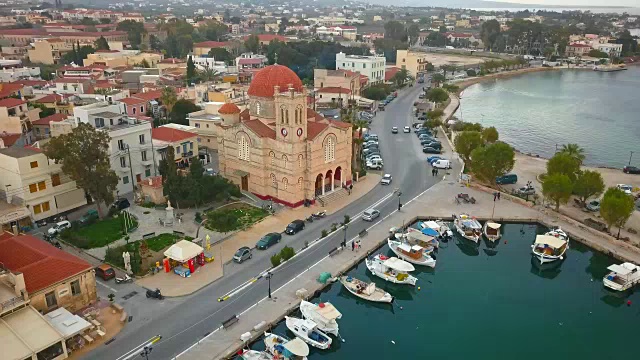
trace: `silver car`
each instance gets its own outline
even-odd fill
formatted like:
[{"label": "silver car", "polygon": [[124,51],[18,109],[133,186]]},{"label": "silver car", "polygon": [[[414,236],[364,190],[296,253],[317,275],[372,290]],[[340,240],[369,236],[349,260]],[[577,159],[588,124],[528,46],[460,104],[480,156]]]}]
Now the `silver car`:
[{"label": "silver car", "polygon": [[369,221],[369,222],[374,220],[380,216],[380,212],[377,210],[372,208],[363,212],[362,219],[365,221]]}]

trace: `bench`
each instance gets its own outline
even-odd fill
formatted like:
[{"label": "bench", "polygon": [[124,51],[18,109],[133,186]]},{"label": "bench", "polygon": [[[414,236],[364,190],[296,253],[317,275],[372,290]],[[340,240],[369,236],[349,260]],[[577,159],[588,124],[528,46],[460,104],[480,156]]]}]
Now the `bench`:
[{"label": "bench", "polygon": [[119,321],[124,324],[126,321],[128,316],[126,312],[123,311],[120,317]]},{"label": "bench", "polygon": [[369,232],[365,229],[361,231],[358,234],[358,235],[360,238],[365,237],[368,233]]},{"label": "bench", "polygon": [[342,249],[342,247],[334,247],[333,249],[328,252],[329,256],[332,256],[338,254]]},{"label": "bench", "polygon": [[237,315],[233,315],[233,316],[226,320],[222,322],[222,327],[225,329],[229,328],[231,326],[239,321],[239,317],[238,319]]},{"label": "bench", "polygon": [[156,233],[154,232],[150,232],[152,233],[144,234],[142,237],[143,241],[144,240],[155,237],[156,235]]},{"label": "bench", "polygon": [[123,312],[124,310],[122,306],[120,304],[116,303],[112,303],[110,306],[116,310],[120,312]]}]

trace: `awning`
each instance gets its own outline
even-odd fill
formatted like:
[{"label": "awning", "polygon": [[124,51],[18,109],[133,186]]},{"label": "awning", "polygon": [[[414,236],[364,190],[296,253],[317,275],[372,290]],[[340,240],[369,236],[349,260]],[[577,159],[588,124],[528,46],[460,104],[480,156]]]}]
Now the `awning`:
[{"label": "awning", "polygon": [[566,241],[556,237],[547,235],[537,235],[536,237],[535,244],[545,244],[557,249],[565,245]]},{"label": "awning", "polygon": [[[427,243],[431,242],[434,240],[434,236],[428,235],[418,230],[409,227],[408,231],[407,236],[413,240]],[[425,228],[423,231],[426,230]]]},{"label": "awning", "polygon": [[394,257],[392,257],[386,260],[385,260],[383,264],[389,268],[402,272],[410,272],[415,270],[415,268],[409,263],[401,259]]},{"label": "awning", "polygon": [[63,335],[65,339],[68,339],[91,327],[91,324],[81,317],[73,314],[63,308],[59,308],[46,314],[45,316],[48,322],[59,332]]},{"label": "awning", "polygon": [[289,351],[291,354],[302,357],[305,357],[309,355],[309,348],[307,344],[302,340],[301,339],[296,337],[296,338],[288,342],[283,345],[285,349]]},{"label": "awning", "polygon": [[500,228],[501,226],[501,224],[496,223],[488,221],[487,224],[488,227],[492,229],[496,229],[496,230]]},{"label": "awning", "polygon": [[630,274],[634,271],[631,269],[627,268],[622,265],[615,264],[608,267],[608,270],[612,271],[620,275],[621,275],[625,276]]},{"label": "awning", "polygon": [[440,235],[439,234],[435,229],[428,227],[430,228],[426,228],[422,229],[422,234],[429,236],[435,237]]},{"label": "awning", "polygon": [[169,258],[180,262],[184,262],[195,257],[203,252],[203,248],[196,244],[190,241],[186,240],[181,240],[181,241],[173,245],[168,249],[164,253],[165,256]]},{"label": "awning", "polygon": [[323,305],[318,305],[317,309],[316,307],[316,312],[319,314],[324,318],[330,321],[331,320],[339,319],[343,316],[342,315],[332,304],[328,303],[323,303]]},{"label": "awning", "polygon": [[242,177],[249,175],[249,173],[243,170],[241,170],[237,169],[239,170],[234,170],[233,173],[235,175]]},{"label": "awning", "polygon": [[440,225],[437,222],[433,221],[425,221],[427,222],[423,222],[423,224],[424,226],[435,230],[436,229],[440,229]]}]

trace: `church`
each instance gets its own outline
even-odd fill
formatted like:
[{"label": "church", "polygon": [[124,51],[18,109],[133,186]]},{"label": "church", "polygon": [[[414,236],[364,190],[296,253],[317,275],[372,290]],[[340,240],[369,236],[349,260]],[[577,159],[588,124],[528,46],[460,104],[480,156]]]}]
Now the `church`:
[{"label": "church", "polygon": [[239,185],[242,190],[250,192],[264,200],[272,200],[290,207],[300,206],[307,200],[313,202],[316,197],[326,195],[342,187],[350,185],[352,180],[351,162],[353,137],[351,124],[324,118],[308,107],[306,90],[298,76],[288,67],[276,64],[266,67],[255,74],[247,92],[249,99],[247,108],[242,112],[235,104],[225,103],[218,111],[223,120],[218,125],[218,151],[220,172],[226,178]]}]

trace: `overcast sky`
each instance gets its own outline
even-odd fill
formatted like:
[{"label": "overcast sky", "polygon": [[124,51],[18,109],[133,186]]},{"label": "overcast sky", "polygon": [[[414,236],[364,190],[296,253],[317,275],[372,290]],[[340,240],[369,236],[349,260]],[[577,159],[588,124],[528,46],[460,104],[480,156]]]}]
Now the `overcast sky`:
[{"label": "overcast sky", "polygon": [[548,5],[555,5],[578,6],[621,6],[640,7],[640,0],[494,0],[497,1],[501,1],[515,3],[533,4]]}]

